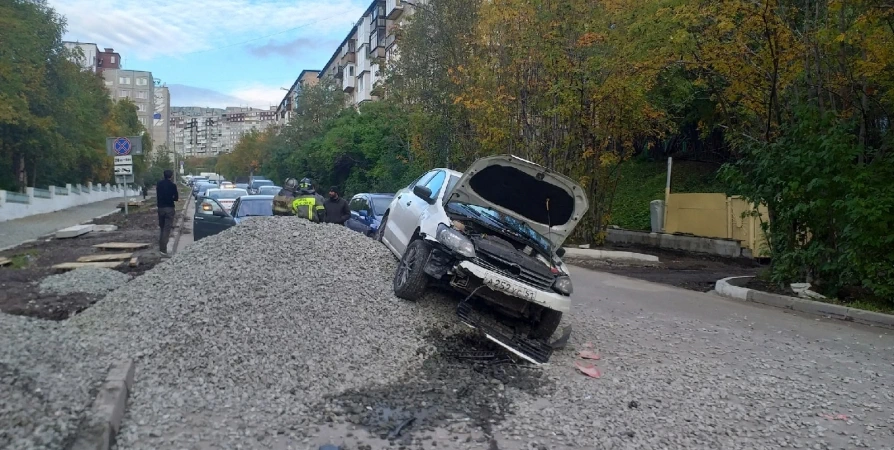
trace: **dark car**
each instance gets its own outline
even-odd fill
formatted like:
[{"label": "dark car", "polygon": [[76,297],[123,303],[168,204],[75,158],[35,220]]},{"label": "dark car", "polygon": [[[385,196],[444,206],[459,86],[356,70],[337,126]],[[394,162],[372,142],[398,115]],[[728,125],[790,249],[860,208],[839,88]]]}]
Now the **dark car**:
[{"label": "dark car", "polygon": [[345,224],[349,229],[363,233],[371,237],[375,235],[381,222],[382,216],[388,208],[395,194],[391,193],[362,193],[356,195],[350,200],[349,205],[351,212],[351,216]]},{"label": "dark car", "polygon": [[193,196],[197,199],[203,196],[208,189],[213,189],[218,187],[216,183],[209,181],[204,181],[196,183],[193,187]]},{"label": "dark car", "polygon": [[243,196],[237,199],[231,208],[231,212],[227,213],[224,207],[217,201],[207,197],[201,198],[196,207],[193,225],[193,233],[195,241],[218,233],[236,225],[250,216],[273,216],[273,196],[256,195],[254,196]]},{"label": "dark car", "polygon": [[255,178],[250,183],[247,190],[250,195],[257,195],[258,191],[261,186],[273,186],[274,184],[272,181],[264,179],[259,179]]},{"label": "dark car", "polygon": [[274,195],[274,196],[278,194],[282,188],[279,186],[267,185],[269,186],[262,186],[258,188],[257,195]]}]

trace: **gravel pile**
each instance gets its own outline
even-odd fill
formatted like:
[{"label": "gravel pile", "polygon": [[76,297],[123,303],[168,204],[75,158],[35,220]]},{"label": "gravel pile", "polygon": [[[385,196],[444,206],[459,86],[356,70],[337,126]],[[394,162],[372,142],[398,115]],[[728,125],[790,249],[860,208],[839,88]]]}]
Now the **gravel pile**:
[{"label": "gravel pile", "polygon": [[459,327],[450,308],[404,302],[393,296],[391,282],[397,261],[380,243],[340,226],[314,224],[291,217],[257,218],[218,235],[203,239],[70,320],[85,333],[99,337],[111,353],[138,357],[137,383],[127,420],[119,436],[120,448],[159,448],[177,443],[188,448],[194,441],[215,442],[224,446],[269,447],[278,434],[302,434],[320,413],[311,409],[329,395],[364,386],[385,386],[421,366],[430,347],[426,335],[433,328],[447,329]]},{"label": "gravel pile", "polygon": [[129,281],[131,277],[126,274],[107,268],[84,267],[61,274],[48,276],[40,282],[39,286],[41,294],[54,294],[65,295],[73,293],[81,293],[101,295],[120,287]]},{"label": "gravel pile", "polygon": [[0,449],[62,449],[72,442],[85,412],[93,402],[95,390],[107,373],[109,360],[82,346],[79,336],[67,324],[4,314],[0,313]]}]

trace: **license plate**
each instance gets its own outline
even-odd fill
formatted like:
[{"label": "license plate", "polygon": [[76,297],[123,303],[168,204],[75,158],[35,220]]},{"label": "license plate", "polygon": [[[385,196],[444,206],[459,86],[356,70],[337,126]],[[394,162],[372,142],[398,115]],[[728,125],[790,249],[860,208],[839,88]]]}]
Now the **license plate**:
[{"label": "license plate", "polygon": [[517,284],[509,282],[505,280],[491,277],[484,277],[484,284],[490,288],[522,299],[530,301],[534,299],[535,293],[531,290]]}]

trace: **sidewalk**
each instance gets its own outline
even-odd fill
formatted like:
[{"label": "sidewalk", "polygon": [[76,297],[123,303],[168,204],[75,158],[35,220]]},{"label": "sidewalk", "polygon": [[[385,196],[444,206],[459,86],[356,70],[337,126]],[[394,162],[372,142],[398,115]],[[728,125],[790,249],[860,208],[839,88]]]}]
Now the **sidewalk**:
[{"label": "sidewalk", "polygon": [[35,215],[9,221],[0,222],[0,250],[19,245],[25,241],[32,240],[64,228],[80,224],[101,215],[109,213],[117,210],[117,206],[123,199],[115,198],[50,213]]}]

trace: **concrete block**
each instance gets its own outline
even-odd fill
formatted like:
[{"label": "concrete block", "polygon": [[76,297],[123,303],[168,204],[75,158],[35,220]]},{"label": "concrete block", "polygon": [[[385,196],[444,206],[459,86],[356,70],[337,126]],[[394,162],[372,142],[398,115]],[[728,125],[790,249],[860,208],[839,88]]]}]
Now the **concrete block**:
[{"label": "concrete block", "polygon": [[107,379],[100,388],[89,413],[92,420],[88,426],[80,430],[72,450],[80,450],[109,449],[113,443],[121,425],[125,413],[128,397],[133,385],[135,369],[133,361],[121,361],[112,365],[107,375]]},{"label": "concrete block", "polygon": [[110,232],[115,231],[119,228],[115,225],[93,225],[93,232]]},{"label": "concrete block", "polygon": [[70,450],[109,450],[112,440],[111,426],[107,423],[100,423],[90,427],[81,429],[78,436]]},{"label": "concrete block", "polygon": [[869,325],[885,327],[886,328],[894,328],[894,315],[880,313],[869,311],[861,310],[853,308],[849,308],[849,314],[851,319],[857,322]]},{"label": "concrete block", "polygon": [[738,280],[744,282],[753,277],[731,277],[718,280],[715,284],[715,291],[720,295],[741,300],[748,300],[749,293],[754,291],[743,287],[736,286],[734,283]]},{"label": "concrete block", "polygon": [[565,257],[588,259],[619,260],[628,260],[650,262],[660,262],[657,256],[631,252],[621,251],[614,251],[594,249],[570,248],[566,248]]},{"label": "concrete block", "polygon": [[128,392],[131,392],[133,386],[135,373],[135,362],[127,360],[129,361],[120,361],[112,365],[107,376],[106,381],[111,382],[124,382]]},{"label": "concrete block", "polygon": [[99,392],[94,403],[94,410],[102,420],[107,421],[111,427],[113,435],[117,434],[119,428],[125,412],[127,397],[127,388],[124,381],[118,381],[110,382],[108,381],[104,383]]},{"label": "concrete block", "polygon": [[60,230],[55,233],[55,237],[58,239],[62,239],[71,238],[77,237],[93,231],[93,225],[77,225]]}]

